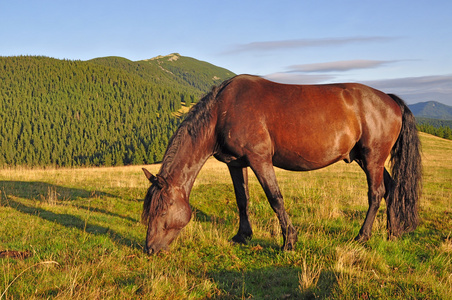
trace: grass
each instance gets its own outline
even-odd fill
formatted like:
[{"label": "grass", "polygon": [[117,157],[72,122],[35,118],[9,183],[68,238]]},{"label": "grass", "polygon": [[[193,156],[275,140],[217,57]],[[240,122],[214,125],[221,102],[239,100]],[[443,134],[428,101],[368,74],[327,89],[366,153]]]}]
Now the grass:
[{"label": "grass", "polygon": [[[364,219],[367,206],[365,176],[356,164],[340,163],[318,171],[299,173],[276,170],[288,212],[299,232],[299,240],[294,251],[284,252],[279,251],[282,241],[277,220],[254,176],[250,178],[250,210],[254,239],[246,246],[230,244],[229,240],[237,232],[238,218],[232,186],[226,166],[210,159],[198,177],[191,195],[191,205],[194,211],[192,220],[173,244],[170,251],[149,257],[142,253],[146,229],[140,222],[142,202],[148,183],[139,166],[108,168],[52,169],[0,169],[0,250],[29,251],[34,255],[28,259],[0,258],[0,299],[206,299],[315,299],[452,299],[452,142],[421,133],[424,161],[424,189],[420,214],[423,221],[416,231],[394,241],[386,240],[384,202],[375,223],[373,237],[365,245],[352,242]],[[158,172],[159,165],[148,166],[153,173]]]}]

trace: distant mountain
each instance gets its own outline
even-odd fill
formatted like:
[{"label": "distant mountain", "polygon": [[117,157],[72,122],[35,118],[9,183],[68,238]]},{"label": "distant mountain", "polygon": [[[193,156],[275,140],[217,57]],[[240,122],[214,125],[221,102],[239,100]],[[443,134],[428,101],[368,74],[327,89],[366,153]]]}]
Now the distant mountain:
[{"label": "distant mountain", "polygon": [[410,105],[408,105],[410,109],[417,118],[425,118],[445,120],[452,120],[452,107],[443,104],[435,101],[430,101],[426,102],[422,102]]}]

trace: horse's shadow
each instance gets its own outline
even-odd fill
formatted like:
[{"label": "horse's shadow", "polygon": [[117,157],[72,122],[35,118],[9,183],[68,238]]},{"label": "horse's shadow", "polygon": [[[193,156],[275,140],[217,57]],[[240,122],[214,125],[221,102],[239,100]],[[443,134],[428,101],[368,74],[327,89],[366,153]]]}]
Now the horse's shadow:
[{"label": "horse's shadow", "polygon": [[117,198],[117,196],[108,193],[96,191],[89,191],[81,189],[64,187],[38,181],[0,181],[0,192],[7,195],[32,200],[38,200],[42,201],[51,200],[69,201],[84,198],[86,199],[96,197],[108,197]]},{"label": "horse's shadow", "polygon": [[[88,218],[84,219],[78,216],[64,213],[57,213],[46,209],[39,205],[30,205],[21,201],[20,198],[29,200],[43,202],[53,204],[63,203],[67,201],[72,201],[78,199],[91,199],[97,197],[110,197],[117,198],[114,195],[102,192],[94,192],[81,189],[70,188],[58,186],[43,182],[4,181],[0,181],[0,206],[9,207],[23,213],[40,218],[47,221],[54,222],[68,228],[75,228],[94,235],[107,235],[114,243],[142,250],[142,246],[136,241],[125,237],[110,228],[90,223]],[[93,208],[81,205],[74,205],[79,209],[87,210],[89,212],[97,212],[111,216],[125,219],[133,222],[137,222],[137,220],[101,209]]]},{"label": "horse's shadow", "polygon": [[245,271],[218,270],[209,274],[214,280],[218,284],[218,288],[226,294],[216,297],[215,299],[243,298],[274,299],[326,299],[330,297],[338,283],[336,273],[327,269],[321,271],[316,282],[308,287],[302,287],[300,276],[301,269],[288,266],[274,266],[270,267],[256,269]]}]

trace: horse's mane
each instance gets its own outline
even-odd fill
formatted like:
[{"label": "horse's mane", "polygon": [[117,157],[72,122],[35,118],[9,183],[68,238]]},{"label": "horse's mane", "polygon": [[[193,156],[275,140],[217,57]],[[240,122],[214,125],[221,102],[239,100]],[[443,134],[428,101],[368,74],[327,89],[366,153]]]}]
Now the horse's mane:
[{"label": "horse's mane", "polygon": [[[166,181],[166,177],[171,176],[165,172],[174,160],[182,140],[188,135],[192,138],[193,144],[202,136],[210,122],[212,117],[212,111],[216,103],[217,95],[230,81],[229,79],[218,86],[214,86],[211,91],[207,94],[195,105],[191,108],[184,120],[170,139],[163,158],[161,169],[156,178],[160,180]],[[144,223],[148,223],[150,219],[154,218],[162,211],[166,209],[168,205],[162,196],[162,192],[163,186],[156,181],[155,181],[150,188],[145,198],[143,206],[142,221]]]},{"label": "horse's mane", "polygon": [[188,134],[192,139],[193,143],[196,143],[197,139],[201,137],[205,131],[211,120],[213,107],[217,104],[217,95],[230,81],[229,79],[218,86],[213,86],[210,92],[203,97],[200,101],[191,108],[184,120],[170,139],[163,158],[161,170],[166,170],[166,167],[172,163],[180,145],[182,139]]},{"label": "horse's mane", "polygon": [[156,217],[156,215],[167,208],[167,202],[163,201],[162,192],[162,188],[158,186],[158,184],[154,182],[149,189],[144,200],[143,206],[143,210],[141,218],[143,224],[148,224],[150,220]]}]

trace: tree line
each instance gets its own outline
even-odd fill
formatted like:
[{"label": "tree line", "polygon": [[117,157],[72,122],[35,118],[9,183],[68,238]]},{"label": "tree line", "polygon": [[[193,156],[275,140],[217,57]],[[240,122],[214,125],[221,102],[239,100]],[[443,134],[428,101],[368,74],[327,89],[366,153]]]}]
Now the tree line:
[{"label": "tree line", "polygon": [[448,121],[431,119],[430,119],[421,118],[417,119],[417,129],[420,131],[446,139],[452,140],[452,130],[450,124],[452,125],[452,121]]}]

